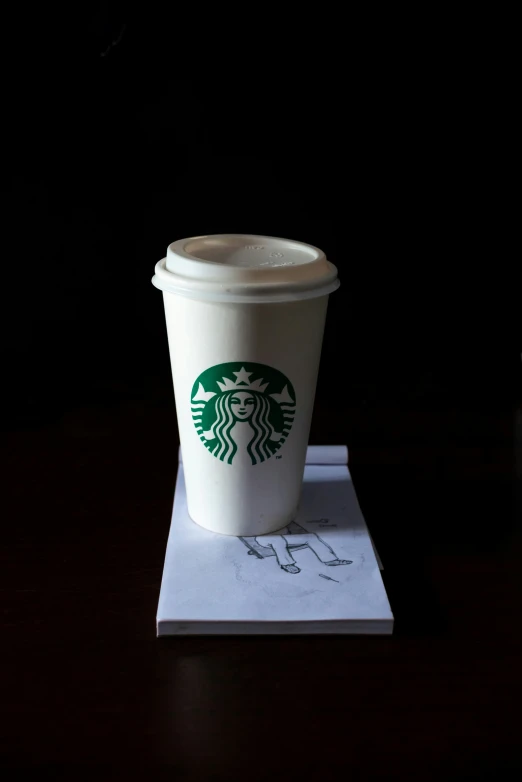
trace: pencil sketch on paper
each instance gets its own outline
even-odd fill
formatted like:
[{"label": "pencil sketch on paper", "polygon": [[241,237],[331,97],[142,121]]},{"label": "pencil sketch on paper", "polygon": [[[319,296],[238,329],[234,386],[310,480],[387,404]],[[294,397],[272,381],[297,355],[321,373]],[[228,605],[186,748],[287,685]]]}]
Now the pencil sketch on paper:
[{"label": "pencil sketch on paper", "polygon": [[340,583],[340,582],[324,574],[320,573],[319,572],[319,577],[320,577],[326,580],[332,581],[336,583]]},{"label": "pencil sketch on paper", "polygon": [[[352,560],[339,559],[333,548],[316,533],[311,533],[295,522],[291,523],[276,534],[270,534],[257,537],[239,537],[248,550],[248,554],[255,556],[259,559],[275,556],[277,563],[282,570],[290,574],[297,574],[301,572],[293,555],[297,551],[307,548],[311,550],[322,564],[332,567],[352,564]],[[328,576],[322,576],[328,580],[336,581]]]}]

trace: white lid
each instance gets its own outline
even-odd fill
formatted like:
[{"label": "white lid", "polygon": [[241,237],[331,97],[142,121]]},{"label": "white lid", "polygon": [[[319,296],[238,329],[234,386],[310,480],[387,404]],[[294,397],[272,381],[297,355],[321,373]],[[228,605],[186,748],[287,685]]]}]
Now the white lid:
[{"label": "white lid", "polygon": [[336,267],[327,260],[324,253],[316,247],[298,242],[279,238],[238,234],[224,234],[195,237],[176,241],[168,247],[167,256],[157,264],[152,282],[160,290],[203,300],[238,302],[273,302],[298,300],[317,297],[333,293],[339,286]]}]

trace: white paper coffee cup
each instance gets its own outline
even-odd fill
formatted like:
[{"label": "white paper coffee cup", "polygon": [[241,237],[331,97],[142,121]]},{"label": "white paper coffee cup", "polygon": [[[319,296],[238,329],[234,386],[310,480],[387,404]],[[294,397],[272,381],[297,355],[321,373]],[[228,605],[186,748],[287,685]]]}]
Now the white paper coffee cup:
[{"label": "white paper coffee cup", "polygon": [[337,271],[321,250],[306,244],[277,238],[246,235],[216,235],[180,240],[169,246],[166,258],[157,264],[153,284],[163,292],[179,429],[183,457],[189,515],[196,523],[215,532],[237,536],[266,534],[285,526],[296,516],[301,489],[329,294],[338,288]]}]

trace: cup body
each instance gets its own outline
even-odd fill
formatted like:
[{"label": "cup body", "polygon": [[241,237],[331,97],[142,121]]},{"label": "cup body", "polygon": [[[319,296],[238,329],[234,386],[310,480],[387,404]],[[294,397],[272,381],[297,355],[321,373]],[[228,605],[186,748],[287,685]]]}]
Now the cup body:
[{"label": "cup body", "polygon": [[183,456],[189,516],[198,524],[214,532],[238,536],[262,535],[279,529],[295,518],[299,503],[329,295],[295,301],[258,303],[200,300],[164,290],[164,302],[180,438]]}]

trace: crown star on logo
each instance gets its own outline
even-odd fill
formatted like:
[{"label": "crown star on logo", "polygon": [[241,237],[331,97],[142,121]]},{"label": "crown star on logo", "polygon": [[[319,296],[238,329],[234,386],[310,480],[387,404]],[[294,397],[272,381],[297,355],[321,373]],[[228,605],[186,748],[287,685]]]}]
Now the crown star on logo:
[{"label": "crown star on logo", "polygon": [[261,392],[265,391],[269,384],[268,382],[263,385],[263,377],[252,382],[249,381],[249,377],[254,373],[250,372],[247,372],[243,366],[239,372],[233,372],[236,377],[236,381],[233,381],[223,376],[223,382],[216,381],[222,392],[236,390],[255,390]]}]

